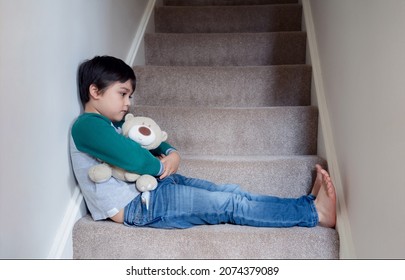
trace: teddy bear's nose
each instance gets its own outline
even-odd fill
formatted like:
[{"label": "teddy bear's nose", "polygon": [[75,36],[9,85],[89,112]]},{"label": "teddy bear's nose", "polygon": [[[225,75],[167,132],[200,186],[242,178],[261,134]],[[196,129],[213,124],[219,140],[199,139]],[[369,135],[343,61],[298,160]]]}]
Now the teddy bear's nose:
[{"label": "teddy bear's nose", "polygon": [[148,128],[144,126],[142,126],[138,128],[139,133],[140,133],[145,136],[147,136],[151,135],[151,130]]}]

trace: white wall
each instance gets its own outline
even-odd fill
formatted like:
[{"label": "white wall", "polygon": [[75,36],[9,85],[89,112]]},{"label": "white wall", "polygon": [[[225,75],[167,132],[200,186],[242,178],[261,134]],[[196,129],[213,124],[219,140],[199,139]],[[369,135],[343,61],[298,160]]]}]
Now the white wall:
[{"label": "white wall", "polygon": [[354,246],[355,258],[405,258],[405,98],[405,38],[404,34],[405,18],[405,0],[310,0],[315,28],[327,105],[329,111],[337,156]]},{"label": "white wall", "polygon": [[73,120],[80,112],[80,103],[77,97],[76,82],[76,73],[78,64],[85,59],[98,55],[108,54],[125,59],[130,48],[148,0],[0,0],[0,127],[2,131],[0,141],[0,258],[47,258],[75,189],[75,183],[70,167],[68,152],[68,131]]}]

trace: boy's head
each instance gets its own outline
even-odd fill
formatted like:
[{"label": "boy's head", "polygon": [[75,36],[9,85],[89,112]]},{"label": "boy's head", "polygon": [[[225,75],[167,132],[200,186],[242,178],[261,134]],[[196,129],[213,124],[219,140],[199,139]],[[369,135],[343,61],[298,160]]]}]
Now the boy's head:
[{"label": "boy's head", "polygon": [[90,98],[90,94],[89,90],[91,85],[95,85],[101,93],[112,84],[116,82],[126,83],[129,79],[131,82],[133,91],[135,90],[136,82],[135,75],[132,68],[123,61],[117,58],[109,56],[97,56],[92,59],[84,61],[79,67],[78,72],[78,86],[81,102],[84,108]]}]

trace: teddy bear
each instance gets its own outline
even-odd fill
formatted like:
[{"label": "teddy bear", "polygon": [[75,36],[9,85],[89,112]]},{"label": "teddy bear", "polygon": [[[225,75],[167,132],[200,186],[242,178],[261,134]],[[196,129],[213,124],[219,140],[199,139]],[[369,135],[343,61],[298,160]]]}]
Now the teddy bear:
[{"label": "teddy bear", "polygon": [[[125,116],[125,120],[122,126],[122,131],[123,135],[140,144],[144,148],[150,150],[157,148],[162,142],[167,140],[168,137],[166,132],[161,130],[155,121],[150,118],[146,117],[135,116],[129,113]],[[145,201],[149,199],[149,192],[157,187],[157,182],[156,178],[150,175],[141,175],[129,172],[121,168],[103,162],[90,168],[88,172],[89,178],[94,182],[101,183],[106,181],[113,177],[123,181],[131,182],[135,182],[136,188],[142,193],[142,197]]]}]

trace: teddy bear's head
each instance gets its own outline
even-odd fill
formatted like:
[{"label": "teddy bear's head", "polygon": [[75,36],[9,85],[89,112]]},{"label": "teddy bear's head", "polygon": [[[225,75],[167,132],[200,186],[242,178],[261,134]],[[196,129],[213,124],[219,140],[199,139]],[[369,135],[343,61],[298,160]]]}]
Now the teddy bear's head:
[{"label": "teddy bear's head", "polygon": [[138,143],[143,147],[149,150],[157,148],[162,142],[167,140],[167,133],[164,131],[162,131],[155,121],[150,118],[146,117],[136,117],[132,114],[127,114],[125,117],[125,121],[122,127],[123,135],[128,137],[134,141]]}]

